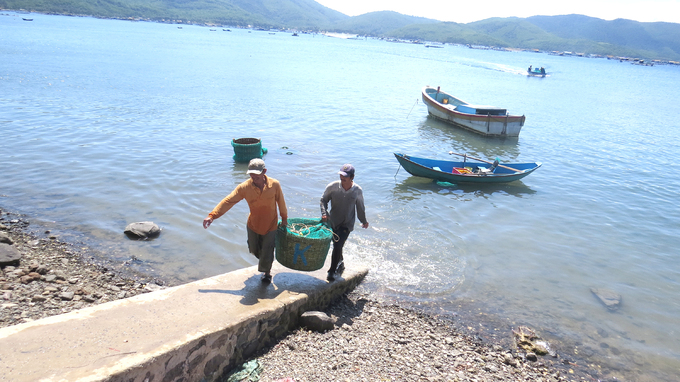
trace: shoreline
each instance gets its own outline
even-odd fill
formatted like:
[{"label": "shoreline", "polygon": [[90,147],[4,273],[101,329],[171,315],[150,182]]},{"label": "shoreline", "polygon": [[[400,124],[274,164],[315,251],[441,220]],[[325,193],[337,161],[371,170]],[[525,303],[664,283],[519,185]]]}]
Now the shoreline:
[{"label": "shoreline", "polygon": [[[311,332],[303,328],[298,328],[249,359],[258,361],[261,366],[260,381],[267,382],[291,376],[296,381],[373,380],[418,381],[480,380],[495,381],[565,381],[598,380],[619,381],[615,378],[603,379],[600,370],[583,363],[566,359],[559,354],[538,356],[532,352],[519,349],[511,341],[499,339],[496,327],[486,327],[487,335],[481,333],[474,322],[465,323],[460,317],[441,317],[390,303],[380,302],[370,296],[355,291],[332,303],[324,312],[336,320],[335,329],[324,333]],[[164,288],[164,281],[128,271],[114,264],[106,264],[88,252],[88,248],[65,242],[45,231],[43,237],[30,229],[30,219],[23,215],[7,211],[0,207],[0,241],[17,249],[23,255],[19,263],[0,267],[0,327],[6,327]]]},{"label": "shoreline", "polygon": [[0,266],[0,327],[10,326],[68,312],[103,303],[161,289],[167,284],[159,279],[144,275],[106,261],[95,255],[89,248],[62,241],[48,231],[44,231],[44,238],[29,229],[30,222],[24,215],[8,212],[0,207],[0,244],[9,245],[21,254],[20,262]]}]

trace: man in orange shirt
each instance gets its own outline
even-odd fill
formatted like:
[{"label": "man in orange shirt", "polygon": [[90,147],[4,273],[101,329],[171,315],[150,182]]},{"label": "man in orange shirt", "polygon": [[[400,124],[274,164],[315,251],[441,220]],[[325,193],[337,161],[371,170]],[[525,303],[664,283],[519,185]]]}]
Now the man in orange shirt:
[{"label": "man in orange shirt", "polygon": [[241,200],[245,199],[249,205],[250,211],[247,222],[248,247],[250,252],[259,260],[258,271],[263,272],[262,282],[269,283],[272,277],[270,273],[274,258],[274,251],[278,217],[276,208],[277,204],[281,218],[281,226],[287,226],[287,209],[280,183],[275,179],[266,176],[265,162],[261,159],[255,158],[249,162],[247,174],[251,175],[250,179],[240,184],[213,209],[203,221],[203,225],[206,230],[213,221],[223,215]]}]

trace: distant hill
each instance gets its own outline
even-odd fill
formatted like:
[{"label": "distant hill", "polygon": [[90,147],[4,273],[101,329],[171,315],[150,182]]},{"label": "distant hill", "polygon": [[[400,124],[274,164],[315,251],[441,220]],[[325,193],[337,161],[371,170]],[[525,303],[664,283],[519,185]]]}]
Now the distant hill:
[{"label": "distant hill", "polygon": [[[546,51],[565,51],[592,54],[622,56],[636,56],[649,57],[655,55],[646,50],[635,49],[628,47],[611,43],[603,39],[588,38],[583,36],[554,33],[531,22],[527,19],[515,18],[493,18],[466,24],[470,28],[503,42],[500,46],[525,49],[536,49]],[[573,15],[581,17],[587,16]]]},{"label": "distant hill", "polygon": [[[215,3],[230,3],[251,14],[260,16],[274,24],[289,28],[297,28],[302,29],[323,27],[339,21],[349,19],[349,16],[326,7],[312,0],[221,0],[216,0]],[[182,0],[188,3],[194,3],[190,0]],[[174,0],[165,0],[173,4]]]},{"label": "distant hill", "polygon": [[434,42],[467,44],[478,45],[497,45],[504,44],[503,40],[498,40],[492,37],[474,30],[465,25],[452,22],[441,22],[434,24],[412,24],[392,31],[385,34],[385,37],[410,40],[432,41]]},{"label": "distant hill", "polygon": [[341,32],[389,38],[548,51],[566,51],[578,53],[680,61],[680,23],[645,23],[622,19],[611,21],[580,15],[493,18],[466,24],[439,21],[425,18],[403,15],[392,11],[373,12],[358,16],[350,17],[310,0],[67,0],[0,0],[0,9],[30,11],[55,14],[84,15],[111,18],[131,18],[158,21],[234,26],[246,26]]},{"label": "distant hill", "polygon": [[466,24],[446,22],[423,25],[410,25],[384,33],[386,37],[414,39],[451,43],[549,51],[565,51],[591,54],[652,59],[680,60],[680,24],[672,23],[646,23],[621,19],[610,21],[579,15],[567,15],[565,16],[536,16],[528,18],[491,18]]},{"label": "distant hill", "polygon": [[180,20],[184,23],[211,24],[242,26],[251,25],[261,27],[312,29],[326,28],[332,24],[350,17],[341,13],[323,6],[312,0],[145,0],[99,0],[95,1],[83,0],[0,0],[0,9],[23,10],[45,13],[79,15],[114,18],[134,18],[158,21],[173,21]]},{"label": "distant hill", "polygon": [[623,19],[609,21],[581,15],[567,15],[563,16],[535,16],[527,18],[526,20],[549,33],[565,39],[584,39],[626,48],[651,52],[657,52],[662,55],[673,56],[677,58],[680,54],[680,24],[661,22],[645,23]]},{"label": "distant hill", "polygon": [[439,23],[439,21],[420,17],[408,16],[392,11],[379,11],[348,18],[331,25],[330,29],[336,32],[343,32],[371,36],[381,36],[394,30],[410,25],[432,24]]}]

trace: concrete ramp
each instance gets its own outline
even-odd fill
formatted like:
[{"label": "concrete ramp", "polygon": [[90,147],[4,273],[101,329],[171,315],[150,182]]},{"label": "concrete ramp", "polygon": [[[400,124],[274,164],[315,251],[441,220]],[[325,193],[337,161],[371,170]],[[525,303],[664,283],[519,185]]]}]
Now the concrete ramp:
[{"label": "concrete ramp", "polygon": [[298,272],[274,264],[272,284],[262,284],[256,266],[158,291],[98,305],[61,315],[0,329],[0,381],[114,381],[137,382],[212,381],[223,376],[258,350],[271,344],[297,326],[300,314],[310,310],[323,310],[336,298],[356,287],[368,273],[366,269],[346,269],[343,276],[330,283],[325,280],[326,271]]}]

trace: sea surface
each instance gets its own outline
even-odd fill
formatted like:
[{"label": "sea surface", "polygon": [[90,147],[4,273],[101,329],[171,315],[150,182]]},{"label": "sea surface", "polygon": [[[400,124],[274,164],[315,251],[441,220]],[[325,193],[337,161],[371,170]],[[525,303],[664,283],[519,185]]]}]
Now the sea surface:
[{"label": "sea surface", "polygon": [[[508,328],[526,324],[555,345],[563,358],[582,357],[620,380],[680,381],[680,211],[679,110],[680,67],[659,65],[647,67],[611,60],[477,49],[448,45],[441,49],[372,39],[349,40],[318,35],[193,26],[33,14],[0,14],[0,207],[29,215],[57,236],[78,240],[116,261],[180,284],[257,264],[246,248],[246,203],[239,204],[205,231],[200,222],[245,176],[246,165],[233,162],[232,138],[261,138],[269,175],[281,181],[291,217],[318,217],[320,195],[344,162],[357,167],[356,181],[364,190],[370,229],[355,228],[346,245],[346,262],[371,268],[361,288],[383,299],[421,306],[444,315],[456,315],[462,301],[478,303],[481,326],[487,316],[503,317]],[[499,185],[455,185],[414,177],[400,169],[393,152],[449,160],[449,150],[503,163],[539,161],[543,167],[520,181]],[[503,107],[527,118],[519,138],[484,138],[429,118],[419,92],[429,84],[469,102]],[[159,239],[143,242],[129,240],[122,234],[127,223],[151,220],[164,229]],[[621,295],[621,308],[611,312],[593,295],[591,288],[607,289]],[[527,66],[546,67],[546,78],[525,77]]]}]

